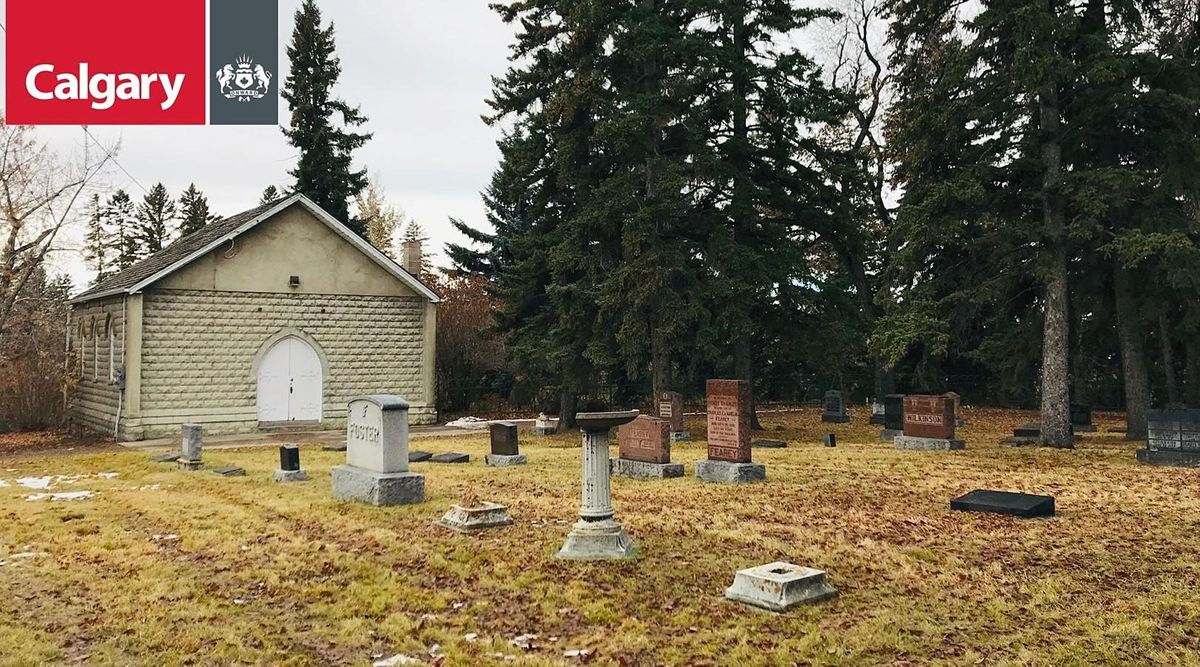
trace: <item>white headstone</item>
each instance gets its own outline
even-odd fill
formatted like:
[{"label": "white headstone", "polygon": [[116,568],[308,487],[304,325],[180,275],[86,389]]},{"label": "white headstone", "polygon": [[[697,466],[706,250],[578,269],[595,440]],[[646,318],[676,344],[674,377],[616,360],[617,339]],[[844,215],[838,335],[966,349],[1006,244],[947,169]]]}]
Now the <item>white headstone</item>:
[{"label": "white headstone", "polygon": [[347,427],[347,463],[352,466],[380,473],[408,472],[409,468],[408,455],[408,403],[402,398],[392,395],[375,395],[354,398],[349,403]]}]

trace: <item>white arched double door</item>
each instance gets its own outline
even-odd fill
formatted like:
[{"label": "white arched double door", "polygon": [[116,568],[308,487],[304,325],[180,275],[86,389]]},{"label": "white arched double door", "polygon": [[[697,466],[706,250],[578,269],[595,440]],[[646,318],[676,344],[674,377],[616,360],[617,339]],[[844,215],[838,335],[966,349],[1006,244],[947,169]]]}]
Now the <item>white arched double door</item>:
[{"label": "white arched double door", "polygon": [[294,336],[288,336],[274,343],[264,355],[259,366],[257,390],[258,421],[265,422],[307,421],[320,422],[322,415],[322,371],[320,359],[315,350],[306,341]]}]

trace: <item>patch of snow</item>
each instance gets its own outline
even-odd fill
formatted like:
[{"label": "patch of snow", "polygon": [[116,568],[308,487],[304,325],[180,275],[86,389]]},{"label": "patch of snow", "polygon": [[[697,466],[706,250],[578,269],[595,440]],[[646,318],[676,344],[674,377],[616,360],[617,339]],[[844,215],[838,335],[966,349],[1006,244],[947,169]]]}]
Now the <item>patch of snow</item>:
[{"label": "patch of snow", "polygon": [[171,534],[155,534],[150,538],[154,541],[162,541],[169,542],[178,541],[181,537],[178,535],[173,533]]},{"label": "patch of snow", "polygon": [[51,476],[46,476],[42,477],[29,477],[21,478],[16,480],[17,484],[32,489],[48,489],[50,485],[52,478]]},{"label": "patch of snow", "polygon": [[70,501],[90,498],[94,495],[91,491],[83,490],[85,491],[64,492],[48,494],[33,494],[25,497],[26,501],[39,501],[49,499],[52,501]]},{"label": "patch of snow", "polygon": [[395,667],[399,665],[408,665],[423,664],[420,659],[401,654],[398,654],[386,659],[375,661],[372,667]]},{"label": "patch of snow", "polygon": [[472,430],[479,430],[487,428],[490,422],[487,420],[471,416],[467,416],[444,424],[448,427]]},{"label": "patch of snow", "polygon": [[471,632],[473,633],[468,633],[464,635],[463,639],[468,642],[476,642],[479,636],[478,633]]},{"label": "patch of snow", "polygon": [[0,479],[0,488],[6,487],[9,486],[9,483],[2,479]]},{"label": "patch of snow", "polygon": [[10,559],[26,559],[31,558],[46,557],[50,555],[48,552],[43,552],[28,551],[14,554],[9,556]]},{"label": "patch of snow", "polygon": [[583,660],[585,660],[590,657],[595,651],[595,649],[572,649],[564,652],[564,658],[577,658]]},{"label": "patch of snow", "polygon": [[522,634],[510,640],[510,644],[519,648],[530,650],[536,648],[536,645],[532,641],[538,638],[538,634]]},{"label": "patch of snow", "polygon": [[97,474],[97,478],[98,477],[105,479],[113,479],[119,476],[120,473],[114,472],[102,472]]}]

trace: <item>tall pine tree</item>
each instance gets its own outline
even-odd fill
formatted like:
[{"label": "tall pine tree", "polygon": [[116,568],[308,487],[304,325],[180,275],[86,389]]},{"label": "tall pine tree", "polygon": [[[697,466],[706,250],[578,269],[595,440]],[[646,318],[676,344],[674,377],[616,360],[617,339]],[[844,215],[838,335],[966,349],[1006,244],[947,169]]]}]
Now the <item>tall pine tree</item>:
[{"label": "tall pine tree", "polygon": [[337,219],[346,223],[357,233],[365,238],[366,228],[362,221],[349,218],[349,201],[368,184],[366,169],[353,170],[353,153],[370,139],[372,134],[350,131],[368,120],[358,108],[331,96],[341,72],[340,60],[334,55],[334,26],[322,27],[321,13],[314,0],[305,0],[296,12],[292,40],[287,49],[291,69],[281,92],[291,111],[290,126],[284,130],[289,142],[300,151],[298,166],[289,173],[296,178],[294,190],[307,196]]},{"label": "tall pine tree", "polygon": [[138,208],[136,218],[137,225],[135,235],[137,239],[139,256],[146,256],[162,250],[169,242],[172,224],[176,216],[176,204],[162,183],[157,183],[151,187]]},{"label": "tall pine tree", "polygon": [[211,212],[207,199],[196,187],[193,182],[181,195],[178,202],[179,208],[180,236],[187,236],[199,230],[214,220],[215,216]]},{"label": "tall pine tree", "polygon": [[124,269],[139,260],[142,256],[137,231],[137,217],[134,203],[128,193],[122,189],[115,192],[106,203],[104,214],[105,223],[109,231],[109,251],[117,268]]},{"label": "tall pine tree", "polygon": [[105,227],[105,212],[99,194],[93,194],[89,202],[88,222],[84,248],[84,257],[88,267],[97,272],[96,281],[103,279],[110,271],[110,258],[108,232]]}]

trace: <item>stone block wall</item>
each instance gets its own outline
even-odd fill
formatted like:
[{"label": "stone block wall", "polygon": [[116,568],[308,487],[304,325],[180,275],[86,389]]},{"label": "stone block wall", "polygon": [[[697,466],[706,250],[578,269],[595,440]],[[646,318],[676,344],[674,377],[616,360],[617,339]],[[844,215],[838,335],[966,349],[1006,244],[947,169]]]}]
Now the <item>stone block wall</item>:
[{"label": "stone block wall", "polygon": [[119,392],[113,381],[125,363],[126,316],[124,297],[114,297],[81,304],[73,308],[70,335],[72,373],[75,384],[72,391],[69,410],[72,428],[113,436],[118,406]]}]

